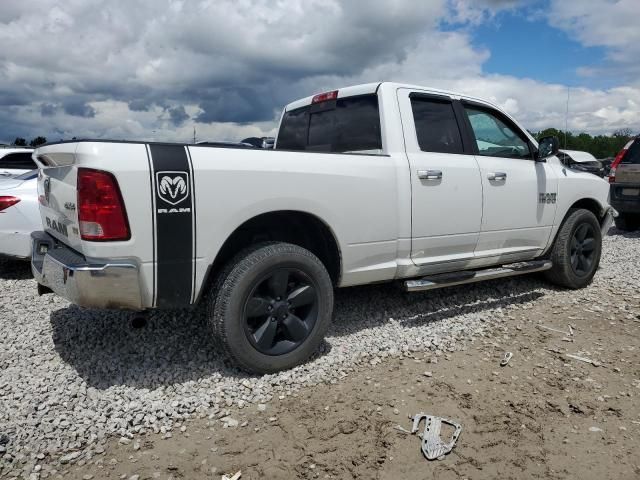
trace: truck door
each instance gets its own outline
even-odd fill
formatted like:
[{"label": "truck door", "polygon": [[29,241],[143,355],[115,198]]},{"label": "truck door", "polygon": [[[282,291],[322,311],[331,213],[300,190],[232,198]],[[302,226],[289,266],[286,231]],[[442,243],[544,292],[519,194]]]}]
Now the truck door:
[{"label": "truck door", "polygon": [[416,265],[423,266],[445,263],[457,269],[472,258],[478,240],[482,216],[482,184],[477,162],[471,151],[468,139],[463,136],[461,123],[464,113],[450,97],[405,89],[400,89],[398,93],[403,125],[405,145],[410,169],[412,196],[412,239],[411,258]]},{"label": "truck door", "polygon": [[508,254],[520,254],[522,258],[536,256],[547,244],[552,227],[556,209],[557,179],[555,172],[546,162],[536,162],[533,158],[533,146],[524,132],[504,114],[486,105],[473,102],[462,102],[469,122],[468,127],[474,138],[477,150],[477,158],[483,185],[483,213],[481,231],[476,250],[476,257],[485,257]]}]

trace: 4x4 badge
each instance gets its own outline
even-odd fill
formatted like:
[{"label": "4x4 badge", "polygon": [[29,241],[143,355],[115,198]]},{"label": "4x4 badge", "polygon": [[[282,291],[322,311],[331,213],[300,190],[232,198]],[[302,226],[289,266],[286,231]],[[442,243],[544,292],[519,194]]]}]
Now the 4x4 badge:
[{"label": "4x4 badge", "polygon": [[171,205],[176,206],[188,198],[189,194],[189,175],[187,172],[171,171],[162,171],[156,173],[156,180],[158,197],[165,202]]}]

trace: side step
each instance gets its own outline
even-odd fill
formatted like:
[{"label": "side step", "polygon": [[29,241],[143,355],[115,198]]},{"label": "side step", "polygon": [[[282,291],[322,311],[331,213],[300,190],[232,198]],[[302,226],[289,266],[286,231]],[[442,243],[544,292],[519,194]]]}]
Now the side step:
[{"label": "side step", "polygon": [[406,291],[411,292],[422,291],[489,280],[549,270],[552,266],[552,262],[548,260],[537,260],[535,261],[523,262],[507,265],[497,268],[463,271],[433,275],[418,279],[404,281]]}]

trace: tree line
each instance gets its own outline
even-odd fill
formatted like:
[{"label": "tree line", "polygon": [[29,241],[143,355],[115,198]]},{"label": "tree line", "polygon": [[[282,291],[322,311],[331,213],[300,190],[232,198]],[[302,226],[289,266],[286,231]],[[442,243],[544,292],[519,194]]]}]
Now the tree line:
[{"label": "tree line", "polygon": [[20,137],[16,137],[12,144],[12,145],[17,146],[27,146],[36,147],[43,144],[47,143],[46,137],[41,136],[37,136],[27,143],[27,139]]}]

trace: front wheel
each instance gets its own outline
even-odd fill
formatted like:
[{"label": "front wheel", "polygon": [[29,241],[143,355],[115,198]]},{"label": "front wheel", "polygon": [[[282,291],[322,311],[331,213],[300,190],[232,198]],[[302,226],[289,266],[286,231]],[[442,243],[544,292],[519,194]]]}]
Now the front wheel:
[{"label": "front wheel", "polygon": [[591,282],[598,267],[601,255],[602,240],[599,222],[593,213],[585,209],[572,209],[568,213],[559,231],[550,256],[553,267],[545,273],[548,280],[557,285],[573,289],[583,288]]},{"label": "front wheel", "polygon": [[219,274],[207,307],[209,321],[225,352],[241,369],[256,373],[271,373],[293,367],[303,362],[317,350],[331,322],[333,306],[333,287],[327,270],[319,259],[306,249],[288,243],[267,243],[253,246],[237,255]]}]

